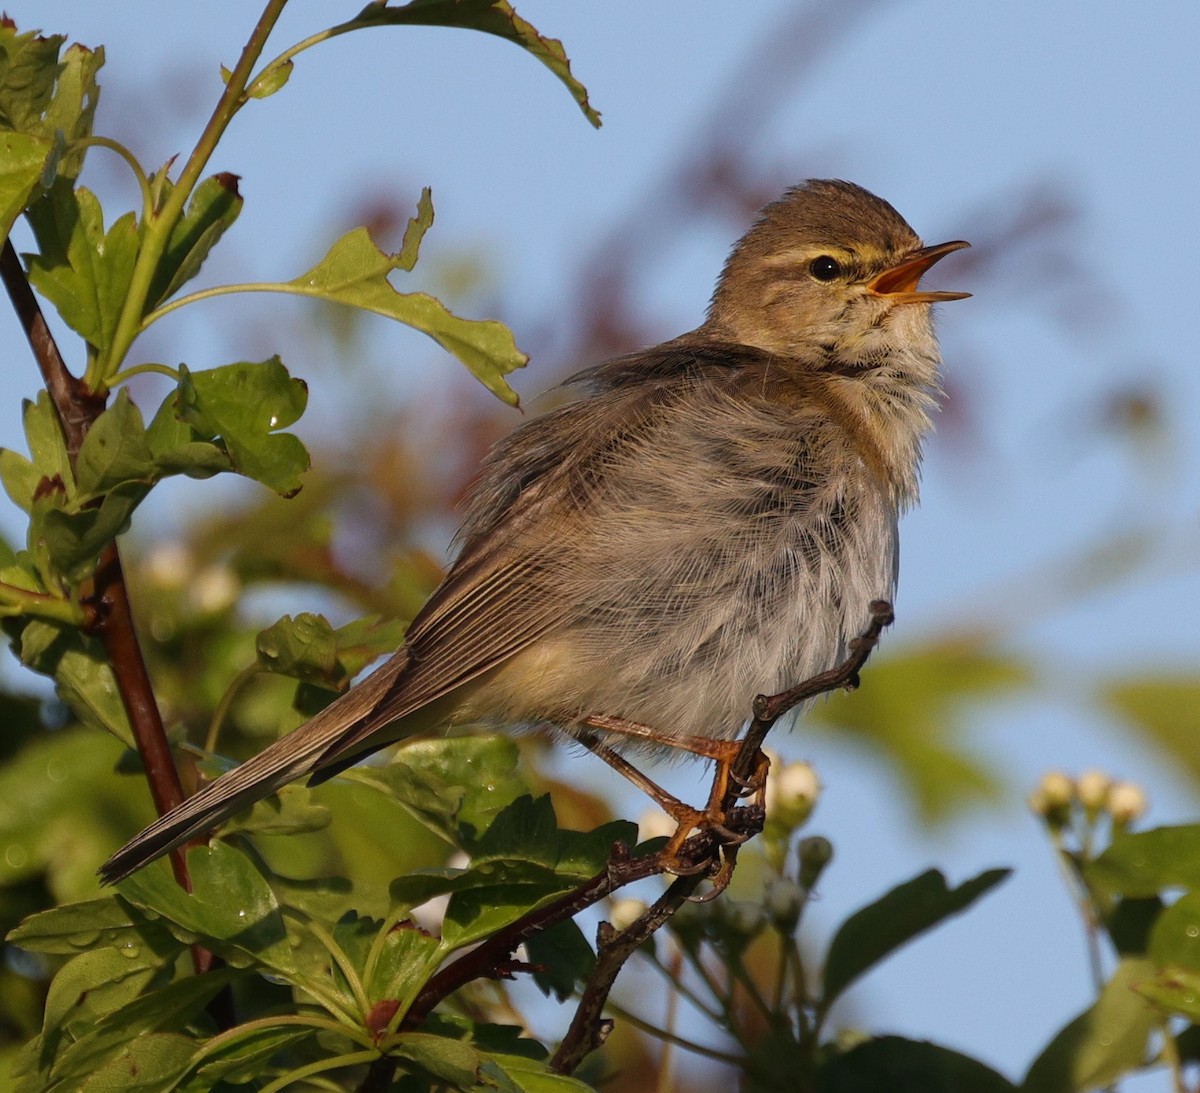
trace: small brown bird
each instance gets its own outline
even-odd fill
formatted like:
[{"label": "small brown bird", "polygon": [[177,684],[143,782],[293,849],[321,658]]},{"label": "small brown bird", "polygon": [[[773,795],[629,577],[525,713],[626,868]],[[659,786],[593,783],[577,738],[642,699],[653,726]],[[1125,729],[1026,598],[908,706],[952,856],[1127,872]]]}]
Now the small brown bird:
[{"label": "small brown bird", "polygon": [[[768,206],[729,257],[702,326],[662,345],[603,363],[567,381],[585,392],[575,401],[523,425],[491,451],[467,505],[457,560],[409,629],[404,646],[384,665],[312,719],[153,823],[102,866],[103,880],[114,882],[304,774],[322,781],[390,742],[439,726],[473,722],[548,726],[584,741],[611,761],[627,748],[671,747],[713,756],[739,735],[758,693],[774,694],[835,665],[869,620],[870,601],[891,598],[897,578],[897,517],[917,500],[921,448],[939,393],[939,355],[929,305],[970,294],[919,289],[922,274],[965,241],[926,247],[891,205],[847,181],[808,181]],[[680,806],[675,817],[689,828],[701,814]]]}]

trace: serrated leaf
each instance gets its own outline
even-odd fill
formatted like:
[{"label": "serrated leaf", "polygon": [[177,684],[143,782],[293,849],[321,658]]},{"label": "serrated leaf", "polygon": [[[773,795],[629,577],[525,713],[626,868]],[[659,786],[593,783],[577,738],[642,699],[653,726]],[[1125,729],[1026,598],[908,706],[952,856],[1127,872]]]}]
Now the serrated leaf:
[{"label": "serrated leaf", "polygon": [[176,1080],[187,1072],[196,1048],[192,1036],[175,1033],[158,1033],[144,1036],[130,1042],[106,1062],[85,1074],[77,1086],[70,1086],[75,1093],[158,1093],[173,1088]]},{"label": "serrated leaf", "polygon": [[147,430],[145,435],[160,476],[180,474],[200,479],[234,469],[228,453],[210,440],[203,439],[198,431],[177,417],[178,407],[178,391],[174,391],[164,400]]},{"label": "serrated leaf", "polygon": [[182,285],[196,276],[208,255],[225,232],[236,220],[243,206],[243,200],[238,191],[238,176],[223,172],[203,180],[192,193],[187,209],[175,226],[155,272],[147,298],[146,309],[150,309],[175,294]]},{"label": "serrated leaf", "polygon": [[[78,43],[72,43],[61,57],[53,98],[43,116],[46,134],[59,133],[66,143],[75,143],[92,134],[95,111],[99,100],[98,72],[105,62],[105,54],[102,46],[93,50]],[[79,175],[87,150],[85,146],[66,150],[57,166],[57,174],[72,180]]]},{"label": "serrated leaf", "polygon": [[31,511],[34,493],[41,477],[30,460],[10,449],[4,448],[0,450],[0,481],[10,499],[27,514]]},{"label": "serrated leaf", "polygon": [[427,186],[422,189],[418,204],[417,214],[409,220],[405,231],[400,250],[397,255],[397,268],[409,272],[414,268],[418,258],[420,245],[426,233],[433,223],[435,215],[431,197],[431,189]]},{"label": "serrated leaf", "polygon": [[467,320],[454,315],[440,301],[424,293],[399,293],[387,278],[392,271],[405,268],[403,263],[411,258],[415,245],[392,256],[377,248],[366,229],[359,227],[340,238],[318,264],[303,275],[286,283],[290,291],[380,314],[425,332],[461,361],[487,388],[510,405],[517,405],[517,395],[502,377],[527,363],[528,357],[517,349],[510,330],[498,321]]},{"label": "serrated leaf", "polygon": [[42,36],[36,32],[18,32],[14,26],[6,22],[0,25],[0,127],[21,132],[42,132],[42,118],[51,103],[59,68],[58,57],[60,48],[66,39],[63,35]]},{"label": "serrated leaf", "polygon": [[59,697],[83,723],[108,731],[129,748],[136,746],[116,681],[101,644],[75,627],[36,618],[22,627],[16,649],[23,663],[34,670],[54,679]]},{"label": "serrated leaf", "polygon": [[284,786],[276,793],[252,805],[248,811],[233,818],[222,826],[223,835],[241,831],[257,835],[289,835],[306,833],[326,829],[331,821],[330,810],[323,805],[315,803],[309,790],[301,786]]},{"label": "serrated leaf", "polygon": [[[66,1093],[87,1088],[84,1083],[101,1074],[111,1090],[148,1087],[110,1084],[119,1080],[107,1066],[115,1060],[128,1059],[140,1043],[158,1039],[153,1034],[182,1028],[201,1011],[218,992],[242,974],[237,969],[225,967],[211,971],[202,976],[191,976],[157,990],[126,1005],[117,1013],[106,1015],[90,1030],[63,1050],[54,1061],[52,1072],[53,1083],[41,1087],[48,1093]],[[149,1090],[169,1089],[169,1080],[182,1074],[195,1049],[194,1041],[187,1038],[187,1052],[170,1053],[178,1068],[170,1067],[164,1077],[156,1060],[159,1045],[151,1043],[150,1058],[143,1060],[153,1078]],[[91,1088],[98,1090],[107,1088],[102,1084]]]},{"label": "serrated leaf", "polygon": [[829,1056],[817,1072],[814,1093],[859,1093],[866,1090],[885,1090],[889,1093],[1016,1093],[1016,1086],[980,1061],[934,1043],[908,1040],[895,1035],[870,1039],[843,1054]]},{"label": "serrated leaf", "polygon": [[1083,874],[1090,888],[1103,892],[1131,897],[1151,897],[1168,888],[1200,889],[1200,824],[1191,824],[1118,835],[1099,857],[1083,866]]},{"label": "serrated leaf", "polygon": [[302,381],[292,378],[277,356],[260,363],[241,362],[195,373],[182,366],[176,413],[180,420],[193,427],[205,440],[221,439],[235,470],[288,497],[301,488],[300,476],[311,464],[303,444],[293,434],[277,432],[297,421],[307,404],[307,387]]},{"label": "serrated leaf", "polygon": [[150,484],[143,482],[123,482],[105,494],[99,506],[71,512],[56,508],[45,511],[39,525],[31,525],[31,531],[37,528],[39,542],[47,549],[52,566],[75,584],[91,576],[99,553],[118,536],[128,529],[133,512],[149,492]]},{"label": "serrated leaf", "polygon": [[73,492],[73,474],[61,426],[50,396],[45,390],[38,392],[35,401],[23,400],[22,407],[24,429],[33,465],[39,479],[59,480],[68,496]]},{"label": "serrated leaf", "polygon": [[65,1027],[76,1025],[90,1026],[99,1017],[117,1010],[135,999],[161,974],[165,964],[161,959],[143,949],[136,950],[133,955],[114,948],[102,947],[76,955],[56,973],[49,987],[44,1014],[43,1034]]},{"label": "serrated leaf", "polygon": [[147,919],[145,915],[121,899],[108,896],[63,905],[29,916],[7,935],[6,941],[29,951],[61,955],[72,955],[103,947],[140,953],[143,948],[164,958],[183,947],[160,925]]},{"label": "serrated leaf", "polygon": [[58,179],[47,196],[29,208],[29,219],[41,252],[27,257],[31,285],[55,306],[63,320],[97,352],[111,344],[121,310],[127,297],[140,242],[134,213],[124,214],[105,232],[101,206],[92,192],[82,187],[72,189],[66,180]]},{"label": "serrated leaf", "polygon": [[[337,658],[346,677],[351,679],[380,655],[394,652],[402,644],[408,623],[398,619],[382,619],[378,616],[365,616],[334,630]],[[3,454],[0,449],[0,461]]]},{"label": "serrated leaf", "polygon": [[478,30],[513,42],[529,52],[563,82],[591,124],[599,128],[601,115],[590,105],[586,88],[572,75],[569,60],[560,40],[543,37],[532,24],[521,18],[507,0],[412,0],[407,4],[399,6],[368,5],[359,16],[364,24],[411,25],[435,25]]},{"label": "serrated leaf", "polygon": [[937,870],[929,870],[890,891],[878,900],[854,913],[841,925],[831,942],[823,972],[822,1008],[827,1010],[850,984],[897,949],[947,918],[962,911],[1009,875],[1010,870],[993,868],[952,889],[947,886],[943,874]]},{"label": "serrated leaf", "polygon": [[410,923],[402,923],[389,929],[379,949],[376,961],[364,983],[368,998],[373,1001],[396,1000],[406,1009],[444,958],[445,952],[439,939],[427,934]]},{"label": "serrated leaf", "polygon": [[346,772],[345,778],[367,784],[400,802],[410,814],[436,834],[466,849],[474,848],[481,833],[489,828],[496,815],[528,790],[517,773],[518,751],[510,737],[495,735],[412,741],[396,751],[391,762],[382,767],[361,768]]},{"label": "serrated leaf", "polygon": [[17,218],[23,212],[40,185],[54,146],[51,140],[34,135],[2,131],[0,135],[0,239],[7,239]]},{"label": "serrated leaf", "polygon": [[329,622],[322,616],[311,613],[302,613],[294,617],[285,616],[269,627],[259,632],[256,638],[256,648],[259,662],[265,670],[289,677],[312,682],[318,682],[331,689],[337,688],[345,679],[337,654],[335,633]]},{"label": "serrated leaf", "polygon": [[148,485],[154,481],[154,459],[147,441],[144,420],[139,409],[132,401],[127,390],[121,389],[113,402],[90,426],[78,453],[75,472],[80,501],[100,496],[117,486],[133,481]]},{"label": "serrated leaf", "polygon": [[552,994],[559,1002],[565,1002],[586,979],[595,965],[595,954],[582,931],[573,919],[566,919],[526,939],[525,944],[530,964],[534,965],[533,978],[539,989],[548,996]]},{"label": "serrated leaf", "polygon": [[1150,962],[1138,959],[1126,959],[1121,962],[1096,1002],[1061,1030],[1033,1063],[1021,1087],[1023,1093],[1081,1093],[1105,1086],[1143,1063],[1147,1055],[1148,1038],[1158,1025],[1157,1013],[1135,990],[1137,985],[1153,978],[1155,970]]},{"label": "serrated leaf", "polygon": [[260,873],[243,853],[219,841],[209,846],[192,848],[187,858],[194,891],[186,894],[176,883],[168,863],[159,861],[118,883],[120,894],[136,905],[163,917],[186,941],[194,937],[235,966],[267,967],[285,976],[294,975],[295,968],[282,916],[272,891]]}]

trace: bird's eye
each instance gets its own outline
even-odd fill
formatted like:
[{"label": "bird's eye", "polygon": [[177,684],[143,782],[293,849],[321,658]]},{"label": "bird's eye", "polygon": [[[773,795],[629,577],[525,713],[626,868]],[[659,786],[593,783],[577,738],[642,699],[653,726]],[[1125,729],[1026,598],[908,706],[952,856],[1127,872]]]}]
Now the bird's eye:
[{"label": "bird's eye", "polygon": [[822,255],[812,260],[809,267],[810,274],[817,280],[823,282],[830,282],[838,278],[842,273],[842,268],[838,261],[829,255]]}]

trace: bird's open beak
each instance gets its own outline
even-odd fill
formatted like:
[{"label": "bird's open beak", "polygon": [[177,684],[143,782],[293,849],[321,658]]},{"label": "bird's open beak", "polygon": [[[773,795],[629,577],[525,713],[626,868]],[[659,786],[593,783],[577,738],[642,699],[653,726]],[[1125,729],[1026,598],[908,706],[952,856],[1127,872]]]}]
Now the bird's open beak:
[{"label": "bird's open beak", "polygon": [[893,304],[928,303],[968,298],[972,293],[947,291],[920,291],[918,287],[921,278],[934,264],[949,253],[970,246],[969,242],[958,240],[923,248],[909,255],[893,266],[874,277],[866,286],[870,293],[887,298]]}]

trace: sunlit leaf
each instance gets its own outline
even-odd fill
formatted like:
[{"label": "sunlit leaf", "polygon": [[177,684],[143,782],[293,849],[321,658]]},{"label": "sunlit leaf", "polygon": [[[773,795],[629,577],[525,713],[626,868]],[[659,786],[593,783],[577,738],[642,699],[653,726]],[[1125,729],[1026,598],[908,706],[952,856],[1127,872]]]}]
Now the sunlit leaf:
[{"label": "sunlit leaf", "polygon": [[63,320],[97,351],[110,345],[128,292],[139,247],[138,229],[133,213],[124,214],[105,232],[101,207],[95,196],[83,186],[73,190],[65,179],[58,180],[47,196],[30,207],[29,219],[41,251],[28,257],[30,283],[56,307]]},{"label": "sunlit leaf", "polygon": [[23,212],[39,185],[54,146],[50,140],[34,135],[10,132],[0,132],[0,240],[7,238],[17,217]]},{"label": "sunlit leaf", "polygon": [[196,276],[208,255],[224,233],[236,220],[244,203],[238,191],[238,176],[223,172],[203,180],[192,193],[187,209],[176,224],[157,267],[146,302],[147,310],[174,295],[182,285]]},{"label": "sunlit leaf", "polygon": [[127,390],[122,389],[110,406],[99,415],[89,429],[79,450],[75,468],[77,488],[82,499],[99,496],[117,486],[130,481],[138,481],[148,484],[154,479],[154,459],[147,440],[144,420],[140,411],[130,398]]},{"label": "sunlit leaf", "polygon": [[301,381],[291,377],[277,356],[260,363],[237,363],[195,373],[182,367],[176,412],[181,421],[191,425],[205,440],[221,439],[236,472],[257,480],[286,496],[300,490],[302,474],[311,464],[303,444],[292,434],[278,432],[297,421],[307,404],[307,386]]},{"label": "sunlit leaf", "polygon": [[378,249],[365,228],[356,228],[337,241],[315,268],[287,283],[289,291],[374,312],[422,330],[463,362],[489,390],[510,404],[517,404],[517,396],[502,377],[525,364],[528,358],[517,349],[511,333],[501,322],[463,319],[451,313],[439,300],[424,293],[399,293],[387,279],[393,271],[403,269],[413,257],[415,242],[393,256]]}]

